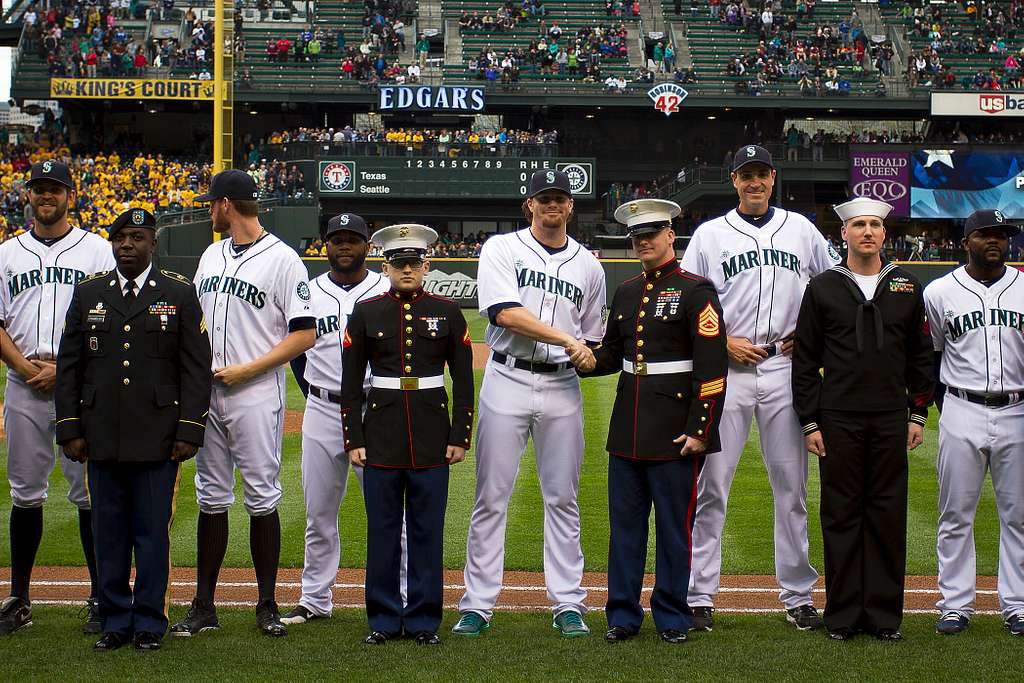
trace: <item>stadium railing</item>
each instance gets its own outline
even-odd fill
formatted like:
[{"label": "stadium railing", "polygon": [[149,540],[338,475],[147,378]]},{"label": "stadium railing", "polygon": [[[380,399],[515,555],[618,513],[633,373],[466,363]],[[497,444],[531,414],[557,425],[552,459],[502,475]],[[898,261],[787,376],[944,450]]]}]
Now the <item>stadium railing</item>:
[{"label": "stadium railing", "polygon": [[528,144],[450,143],[425,142],[419,143],[373,142],[330,143],[326,142],[305,141],[280,144],[264,145],[260,156],[281,161],[294,161],[338,156],[371,157],[389,156],[402,157],[502,156],[517,157],[552,157],[558,155],[559,149],[557,144]]}]

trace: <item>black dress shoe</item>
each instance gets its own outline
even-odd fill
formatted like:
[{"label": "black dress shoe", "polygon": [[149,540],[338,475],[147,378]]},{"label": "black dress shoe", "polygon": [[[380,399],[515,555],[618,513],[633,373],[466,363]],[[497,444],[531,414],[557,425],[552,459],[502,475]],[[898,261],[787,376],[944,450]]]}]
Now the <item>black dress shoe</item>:
[{"label": "black dress shoe", "polygon": [[422,632],[418,632],[415,636],[415,642],[419,645],[437,645],[441,643],[439,636],[434,632],[424,631]]},{"label": "black dress shoe", "polygon": [[112,651],[120,648],[129,642],[129,637],[125,634],[118,632],[109,632],[104,634],[93,646],[94,651]]},{"label": "black dress shoe", "polygon": [[829,639],[839,641],[846,641],[852,639],[855,634],[855,631],[846,627],[839,627],[839,628],[827,630],[826,634]]},{"label": "black dress shoe", "polygon": [[659,633],[661,640],[667,643],[676,644],[685,642],[687,639],[686,633],[675,629],[667,629]]},{"label": "black dress shoe", "polygon": [[161,649],[161,637],[154,633],[148,632],[137,632],[134,637],[134,649],[142,651],[155,651]]},{"label": "black dress shoe", "polygon": [[383,645],[388,641],[389,637],[387,634],[376,631],[371,631],[364,639],[364,644],[375,645]]},{"label": "black dress shoe", "polygon": [[903,640],[903,634],[897,629],[879,629],[875,634],[876,639],[883,641],[899,641]]},{"label": "black dress shoe", "polygon": [[611,626],[605,634],[604,639],[609,642],[620,642],[628,640],[637,634],[622,626]]}]

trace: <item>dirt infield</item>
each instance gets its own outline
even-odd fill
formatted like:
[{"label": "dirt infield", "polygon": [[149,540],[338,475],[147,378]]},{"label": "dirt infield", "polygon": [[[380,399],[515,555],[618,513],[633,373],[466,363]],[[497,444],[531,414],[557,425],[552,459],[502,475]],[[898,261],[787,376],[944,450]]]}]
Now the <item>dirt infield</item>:
[{"label": "dirt infield", "polygon": [[[725,576],[715,609],[724,612],[776,612],[780,610],[774,576]],[[65,604],[82,602],[88,594],[88,575],[85,567],[37,567],[33,573],[33,601],[42,604]],[[542,574],[533,572],[506,572],[505,584],[496,609],[508,611],[545,611],[548,607]],[[227,606],[254,606],[257,595],[254,572],[250,569],[225,568],[221,573],[217,595],[218,603]],[[908,576],[905,608],[908,613],[932,613],[938,596],[936,577],[932,576]],[[334,603],[337,608],[362,608],[364,604],[364,570],[342,569],[338,573],[334,591]],[[193,595],[195,572],[193,568],[177,568],[172,571],[172,602],[179,605],[188,604]],[[281,569],[278,580],[278,600],[283,605],[295,605],[300,595],[300,569]],[[587,572],[582,585],[588,590],[587,608],[602,610],[607,594],[607,577],[605,573]],[[994,577],[978,577],[978,613],[992,613],[998,610]],[[455,609],[463,590],[461,571],[445,571],[445,601],[447,609]],[[815,602],[820,608],[824,603],[824,582],[820,580],[815,590]],[[0,568],[0,586],[9,586],[10,568]],[[653,574],[645,577],[645,603],[653,583]]]}]

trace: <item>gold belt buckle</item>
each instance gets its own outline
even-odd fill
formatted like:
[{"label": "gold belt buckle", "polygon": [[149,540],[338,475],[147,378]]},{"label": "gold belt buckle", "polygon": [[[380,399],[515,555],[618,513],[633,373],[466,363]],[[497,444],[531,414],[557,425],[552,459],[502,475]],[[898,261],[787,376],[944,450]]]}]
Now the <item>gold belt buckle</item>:
[{"label": "gold belt buckle", "polygon": [[648,370],[646,362],[639,362],[634,365],[635,374],[643,376],[647,374],[647,370]]},{"label": "gold belt buckle", "polygon": [[419,390],[419,377],[400,377],[400,389],[404,391]]}]

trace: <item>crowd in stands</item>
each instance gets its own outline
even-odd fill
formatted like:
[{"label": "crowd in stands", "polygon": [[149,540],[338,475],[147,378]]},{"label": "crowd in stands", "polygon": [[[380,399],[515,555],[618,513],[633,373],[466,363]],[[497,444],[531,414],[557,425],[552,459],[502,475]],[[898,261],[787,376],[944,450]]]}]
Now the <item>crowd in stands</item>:
[{"label": "crowd in stands", "polygon": [[144,75],[152,60],[150,50],[119,24],[119,20],[129,18],[128,4],[117,1],[100,4],[96,2],[77,2],[70,0],[52,0],[44,5],[34,1],[26,10],[23,17],[25,27],[23,44],[25,52],[33,52],[46,63],[49,75],[57,77],[135,77]]},{"label": "crowd in stands", "polygon": [[[759,42],[754,50],[732,56],[724,68],[726,75],[743,78],[735,83],[735,94],[759,96],[778,88],[779,82],[795,82],[804,96],[849,96],[853,88],[850,75],[856,77],[872,67],[887,75],[893,74],[892,61],[895,55],[894,47],[888,42],[873,44],[865,33],[863,23],[856,9],[836,24],[816,22],[814,18],[815,0],[799,0],[791,13],[784,13],[782,0],[769,0],[753,6],[744,0],[711,0],[710,13],[724,24],[759,37]],[[879,80],[875,95],[884,96],[886,91]]]},{"label": "crowd in stands", "polygon": [[450,157],[483,155],[554,156],[558,153],[559,132],[555,130],[528,131],[511,129],[437,129],[415,128],[367,129],[346,126],[335,128],[305,128],[272,132],[257,140],[248,135],[243,141],[243,148],[247,150],[243,160],[246,165],[262,162],[266,146],[286,146],[298,143],[330,144],[340,148],[344,153],[377,154],[384,156],[404,156],[413,155],[432,156],[441,155]]},{"label": "crowd in stands", "polygon": [[597,26],[585,26],[571,32],[563,31],[556,20],[548,26],[543,20],[539,24],[537,35],[524,46],[518,46],[503,50],[496,50],[489,45],[482,48],[478,54],[470,59],[466,69],[478,78],[492,82],[500,81],[505,85],[517,83],[522,73],[539,74],[545,78],[560,76],[578,78],[587,82],[601,81],[601,62],[607,59],[624,60],[627,55],[627,29],[623,23]]},{"label": "crowd in stands", "polygon": [[[978,4],[970,0],[964,6],[969,28],[963,31],[963,24],[953,20],[950,9],[939,4],[934,5],[911,2],[900,5],[899,16],[908,20],[908,34],[914,37],[927,40],[927,45],[909,54],[907,62],[907,77],[912,87],[921,86],[937,89],[992,90],[1020,89],[1022,85],[1021,65],[1024,61],[1024,46],[1014,49],[1024,27],[1024,0],[1013,0],[1006,5],[987,3]],[[976,69],[971,73],[958,73],[943,61],[944,55],[995,55],[999,66]]]},{"label": "crowd in stands", "polygon": [[195,196],[204,190],[210,180],[210,166],[191,159],[175,159],[152,153],[122,154],[114,150],[89,154],[72,154],[66,143],[57,135],[52,141],[30,142],[17,145],[0,144],[0,184],[4,189],[0,201],[0,218],[3,240],[32,228],[33,219],[31,206],[26,202],[24,185],[31,164],[50,158],[60,159],[69,164],[76,186],[74,204],[69,207],[70,220],[74,225],[106,236],[105,228],[123,211],[132,208],[144,208],[156,214],[183,209],[192,205]]},{"label": "crowd in stands", "polygon": [[252,160],[251,156],[246,172],[256,183],[259,189],[261,198],[270,199],[300,198],[313,195],[312,190],[307,188],[304,175],[297,165],[279,161],[268,161],[264,159]]}]

